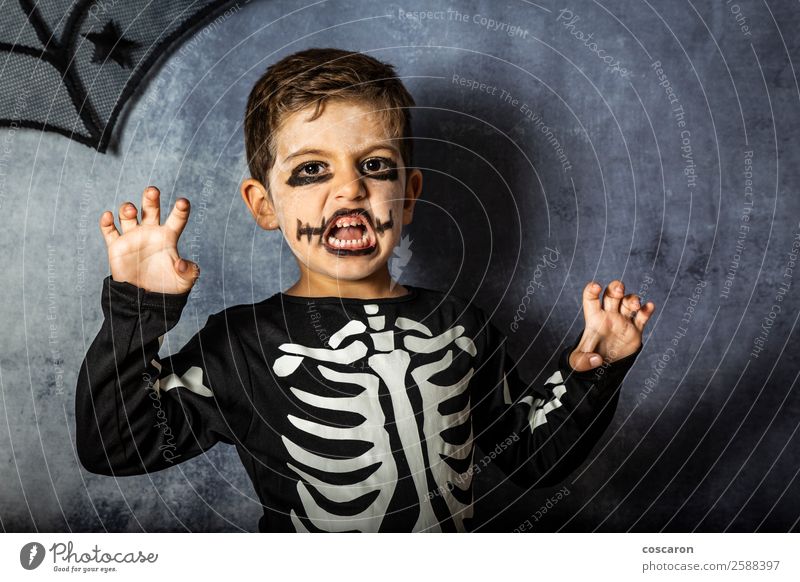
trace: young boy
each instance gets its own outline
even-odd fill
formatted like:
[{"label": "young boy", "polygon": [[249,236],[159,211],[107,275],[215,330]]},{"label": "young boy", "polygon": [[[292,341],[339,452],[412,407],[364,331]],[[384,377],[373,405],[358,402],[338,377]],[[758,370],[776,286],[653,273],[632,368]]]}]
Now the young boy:
[{"label": "young boy", "polygon": [[268,69],[250,93],[244,127],[250,177],[241,184],[242,197],[261,229],[281,231],[298,262],[301,278],[288,289],[255,304],[233,306],[210,316],[205,326],[177,353],[161,360],[158,354],[163,335],[176,324],[200,269],[178,255],[177,242],[189,218],[189,201],[180,197],[162,226],[159,213],[159,191],[151,186],[143,192],[140,222],[133,203],[119,209],[120,235],[110,211],[102,214],[99,225],[107,243],[111,275],[103,282],[102,304],[105,320],[83,363],[76,392],[77,450],[83,467],[95,473],[122,476],[161,470],[199,455],[218,442],[234,444],[263,506],[259,531],[466,531],[473,514],[473,477],[480,472],[476,445],[514,481],[525,487],[557,484],[585,459],[613,417],[621,381],[640,351],[642,331],[656,306],[642,305],[615,280],[600,297],[601,286],[593,282],[583,289],[584,331],[537,384],[524,383],[506,349],[505,339],[480,309],[451,294],[393,281],[386,265],[422,190],[422,173],[412,165],[410,112],[415,103],[390,66],[363,54],[333,49],[311,49],[288,56]]}]

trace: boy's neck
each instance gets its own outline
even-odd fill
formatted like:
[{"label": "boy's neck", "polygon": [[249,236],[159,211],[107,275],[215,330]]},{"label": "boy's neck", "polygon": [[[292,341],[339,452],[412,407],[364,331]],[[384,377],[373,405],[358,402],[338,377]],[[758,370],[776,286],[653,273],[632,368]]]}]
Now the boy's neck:
[{"label": "boy's neck", "polygon": [[366,278],[354,281],[331,278],[308,270],[301,267],[301,275],[298,281],[283,293],[287,295],[302,297],[333,297],[367,299],[372,299],[398,297],[409,294],[409,290],[392,280],[386,267]]}]

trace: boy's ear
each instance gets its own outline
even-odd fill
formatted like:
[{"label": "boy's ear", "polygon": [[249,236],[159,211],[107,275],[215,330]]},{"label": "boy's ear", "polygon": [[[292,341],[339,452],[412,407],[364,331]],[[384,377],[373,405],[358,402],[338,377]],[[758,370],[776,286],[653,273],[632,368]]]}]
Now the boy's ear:
[{"label": "boy's ear", "polygon": [[418,199],[422,191],[422,187],[423,179],[421,170],[415,168],[408,171],[406,182],[404,206],[403,209],[403,225],[411,224],[413,217],[413,212],[416,200]]},{"label": "boy's ear", "polygon": [[240,192],[245,203],[259,226],[266,230],[272,230],[279,229],[279,225],[277,215],[273,204],[267,190],[261,182],[252,178],[243,181],[240,187]]}]

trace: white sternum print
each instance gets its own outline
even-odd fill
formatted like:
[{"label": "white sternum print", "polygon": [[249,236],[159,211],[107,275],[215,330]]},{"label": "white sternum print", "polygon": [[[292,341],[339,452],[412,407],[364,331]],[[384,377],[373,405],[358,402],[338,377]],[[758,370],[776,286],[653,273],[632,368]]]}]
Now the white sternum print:
[{"label": "white sternum print", "polygon": [[[287,354],[277,358],[271,367],[278,377],[292,377],[306,358],[318,361],[315,369],[342,394],[352,394],[355,386],[363,389],[354,395],[332,397],[319,395],[301,386],[290,386],[291,393],[302,403],[326,410],[359,413],[365,420],[353,427],[332,426],[288,414],[288,421],[302,433],[323,439],[364,443],[365,452],[352,456],[323,456],[308,450],[286,436],[281,437],[289,455],[296,463],[286,463],[299,477],[297,488],[305,517],[292,510],[290,516],[297,531],[308,531],[305,521],[322,531],[380,531],[396,489],[398,469],[379,396],[381,385],[388,392],[397,433],[409,468],[418,500],[418,514],[412,531],[440,531],[442,522],[450,519],[455,530],[464,531],[464,519],[472,516],[471,474],[473,445],[468,387],[473,373],[472,367],[453,385],[442,386],[430,382],[430,378],[450,367],[454,360],[452,345],[474,357],[476,352],[472,339],[464,336],[464,326],[455,326],[436,336],[423,324],[404,317],[395,318],[394,327],[402,332],[403,349],[395,346],[395,329],[385,329],[386,316],[378,315],[379,304],[364,305],[371,333],[363,322],[353,318],[329,339],[331,349],[309,347],[293,343],[282,344],[279,349]],[[410,376],[422,396],[422,411],[414,410],[405,381]],[[444,352],[440,359],[412,368],[412,354],[432,354]],[[347,372],[341,370],[366,357],[365,372]],[[437,515],[434,509],[434,498],[450,515]],[[359,482],[342,484],[347,474],[360,476]],[[335,512],[323,507],[346,507],[349,503],[349,511]],[[428,473],[435,483],[435,491],[429,486]],[[371,342],[374,353],[367,357],[369,350],[366,342]],[[351,509],[366,504],[356,515]],[[423,415],[421,428],[417,419],[420,411]],[[308,377],[298,374],[296,379],[308,381]]]}]

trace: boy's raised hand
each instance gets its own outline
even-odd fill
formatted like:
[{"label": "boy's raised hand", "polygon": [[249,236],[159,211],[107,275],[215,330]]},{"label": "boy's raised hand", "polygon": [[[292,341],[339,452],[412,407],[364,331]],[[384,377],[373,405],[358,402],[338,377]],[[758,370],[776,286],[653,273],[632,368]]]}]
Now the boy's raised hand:
[{"label": "boy's raised hand", "polygon": [[583,291],[583,306],[585,325],[583,334],[575,350],[570,354],[569,361],[571,367],[577,371],[587,371],[597,367],[604,363],[611,363],[632,354],[640,347],[643,330],[647,322],[655,310],[655,303],[649,302],[642,307],[636,294],[624,295],[625,287],[621,281],[615,280],[609,284],[601,298],[602,286],[593,281],[587,284]]},{"label": "boy's raised hand", "polygon": [[143,192],[141,223],[139,222],[137,209],[132,203],[126,202],[119,208],[119,220],[122,234],[117,230],[112,212],[106,210],[100,217],[99,225],[107,246],[109,263],[113,280],[130,283],[147,291],[174,294],[186,293],[190,290],[199,276],[199,267],[194,263],[180,257],[177,248],[178,240],[189,218],[190,206],[188,199],[178,198],[164,224],[160,225],[160,191],[151,185]]}]

